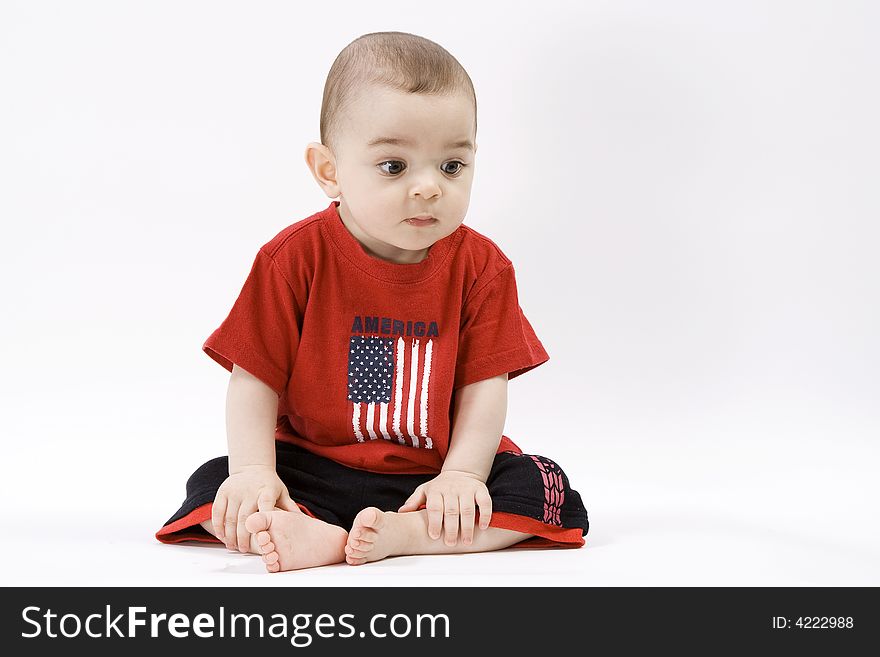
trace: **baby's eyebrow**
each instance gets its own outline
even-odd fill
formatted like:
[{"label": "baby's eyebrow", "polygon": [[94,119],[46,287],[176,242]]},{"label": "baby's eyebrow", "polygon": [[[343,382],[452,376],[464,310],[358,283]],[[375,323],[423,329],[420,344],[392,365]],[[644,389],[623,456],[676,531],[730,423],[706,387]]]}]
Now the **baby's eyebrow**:
[{"label": "baby's eyebrow", "polygon": [[[413,144],[412,140],[396,137],[376,137],[368,142],[367,146],[371,148],[382,145],[409,146]],[[473,143],[468,139],[449,142],[445,148],[465,148],[474,151]]]}]

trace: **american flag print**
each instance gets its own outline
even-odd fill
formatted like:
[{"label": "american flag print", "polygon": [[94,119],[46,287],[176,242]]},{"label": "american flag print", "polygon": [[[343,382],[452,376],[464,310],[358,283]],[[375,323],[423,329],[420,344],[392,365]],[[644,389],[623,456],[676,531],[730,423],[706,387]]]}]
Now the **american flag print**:
[{"label": "american flag print", "polygon": [[348,370],[348,399],[351,403],[351,424],[354,440],[361,441],[383,439],[414,447],[431,449],[434,443],[428,426],[430,389],[435,340],[428,338],[402,337],[351,336],[349,347]]}]

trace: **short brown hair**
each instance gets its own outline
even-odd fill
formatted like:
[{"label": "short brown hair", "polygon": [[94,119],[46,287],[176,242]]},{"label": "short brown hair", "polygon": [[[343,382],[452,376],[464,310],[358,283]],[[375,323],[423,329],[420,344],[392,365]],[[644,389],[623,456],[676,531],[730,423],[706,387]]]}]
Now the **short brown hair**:
[{"label": "short brown hair", "polygon": [[320,142],[334,150],[333,140],[339,130],[340,118],[357,95],[359,88],[365,84],[375,83],[409,93],[448,95],[461,92],[469,95],[473,102],[476,132],[476,95],[469,75],[455,57],[437,43],[413,34],[392,31],[371,33],[360,36],[343,49],[332,64],[325,83],[320,118]]}]

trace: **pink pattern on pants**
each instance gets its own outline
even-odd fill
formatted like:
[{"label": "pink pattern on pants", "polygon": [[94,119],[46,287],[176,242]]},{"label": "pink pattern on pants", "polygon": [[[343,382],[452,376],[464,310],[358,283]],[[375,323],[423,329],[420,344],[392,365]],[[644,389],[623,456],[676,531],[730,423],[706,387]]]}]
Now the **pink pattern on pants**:
[{"label": "pink pattern on pants", "polygon": [[564,499],[564,489],[561,470],[557,464],[543,457],[528,455],[536,464],[542,475],[544,491],[544,512],[543,523],[562,526],[560,514]]}]

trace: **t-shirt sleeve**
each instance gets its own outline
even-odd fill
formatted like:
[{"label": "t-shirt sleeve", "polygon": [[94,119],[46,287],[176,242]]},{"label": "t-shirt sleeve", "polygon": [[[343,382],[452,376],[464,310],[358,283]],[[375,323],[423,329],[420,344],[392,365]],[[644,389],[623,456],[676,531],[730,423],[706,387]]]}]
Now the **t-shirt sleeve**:
[{"label": "t-shirt sleeve", "polygon": [[512,263],[504,269],[466,301],[462,314],[454,387],[457,388],[507,372],[510,380],[548,361],[549,356],[519,305],[515,274]]},{"label": "t-shirt sleeve", "polygon": [[261,248],[258,253],[237,299],[225,320],[208,338],[202,348],[210,357],[231,372],[234,363],[261,380],[281,396],[288,384],[299,344],[302,313],[294,293],[275,260]]}]

